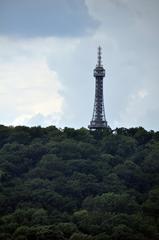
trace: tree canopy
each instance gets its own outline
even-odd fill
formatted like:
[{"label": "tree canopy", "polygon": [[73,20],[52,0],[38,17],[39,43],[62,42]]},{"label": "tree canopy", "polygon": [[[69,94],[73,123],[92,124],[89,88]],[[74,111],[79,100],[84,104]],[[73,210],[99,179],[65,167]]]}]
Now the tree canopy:
[{"label": "tree canopy", "polygon": [[113,131],[109,128],[101,131],[91,131],[85,128],[77,129],[69,128],[59,129],[54,126],[44,128],[38,127],[27,127],[23,126],[13,127],[6,127],[0,124],[0,239],[5,240],[147,240],[151,239],[155,240],[159,239],[159,132],[147,131],[141,127],[128,129],[124,128],[118,128]]}]

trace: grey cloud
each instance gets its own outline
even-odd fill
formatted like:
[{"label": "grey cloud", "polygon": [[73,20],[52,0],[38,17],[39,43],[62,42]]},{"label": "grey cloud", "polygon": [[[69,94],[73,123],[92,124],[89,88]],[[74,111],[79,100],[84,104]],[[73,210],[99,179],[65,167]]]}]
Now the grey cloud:
[{"label": "grey cloud", "polygon": [[85,4],[84,0],[28,0],[0,0],[0,35],[10,35],[26,37],[49,36],[51,35],[56,36],[77,36],[86,34],[97,26],[97,22],[88,14],[88,10]]}]

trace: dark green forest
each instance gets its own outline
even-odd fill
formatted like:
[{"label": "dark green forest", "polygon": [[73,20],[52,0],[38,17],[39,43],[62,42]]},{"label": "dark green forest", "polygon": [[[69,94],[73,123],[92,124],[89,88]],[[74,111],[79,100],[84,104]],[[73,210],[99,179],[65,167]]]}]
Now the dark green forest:
[{"label": "dark green forest", "polygon": [[78,129],[69,128],[59,129],[54,126],[44,128],[40,127],[6,127],[2,125],[0,127],[0,240],[155,240],[159,239],[159,132],[147,131],[142,127],[126,129],[127,128],[118,128],[113,131],[109,128],[99,131],[90,131],[84,128]]}]

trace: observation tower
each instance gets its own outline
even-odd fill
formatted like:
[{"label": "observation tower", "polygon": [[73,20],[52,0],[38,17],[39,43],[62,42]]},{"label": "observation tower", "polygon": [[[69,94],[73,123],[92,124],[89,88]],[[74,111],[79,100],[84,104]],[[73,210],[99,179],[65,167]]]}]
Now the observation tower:
[{"label": "observation tower", "polygon": [[95,96],[93,114],[92,119],[88,127],[90,129],[101,129],[106,128],[108,127],[105,115],[104,103],[103,90],[103,79],[105,76],[105,70],[102,65],[101,56],[101,48],[99,45],[98,50],[98,57],[97,64],[94,70],[95,84]]}]

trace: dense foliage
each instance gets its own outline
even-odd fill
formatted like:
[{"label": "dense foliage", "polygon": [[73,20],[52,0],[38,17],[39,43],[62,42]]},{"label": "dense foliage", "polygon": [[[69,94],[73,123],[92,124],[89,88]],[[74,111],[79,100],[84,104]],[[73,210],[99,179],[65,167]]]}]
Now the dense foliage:
[{"label": "dense foliage", "polygon": [[83,128],[76,130],[70,128],[58,129],[53,126],[45,128],[37,127],[10,127],[0,126],[0,240],[7,240],[117,240],[146,240],[151,239],[155,240],[159,239],[159,132],[147,131],[140,127],[127,129],[121,128],[115,130],[107,129],[103,131],[96,131],[92,132]]}]

